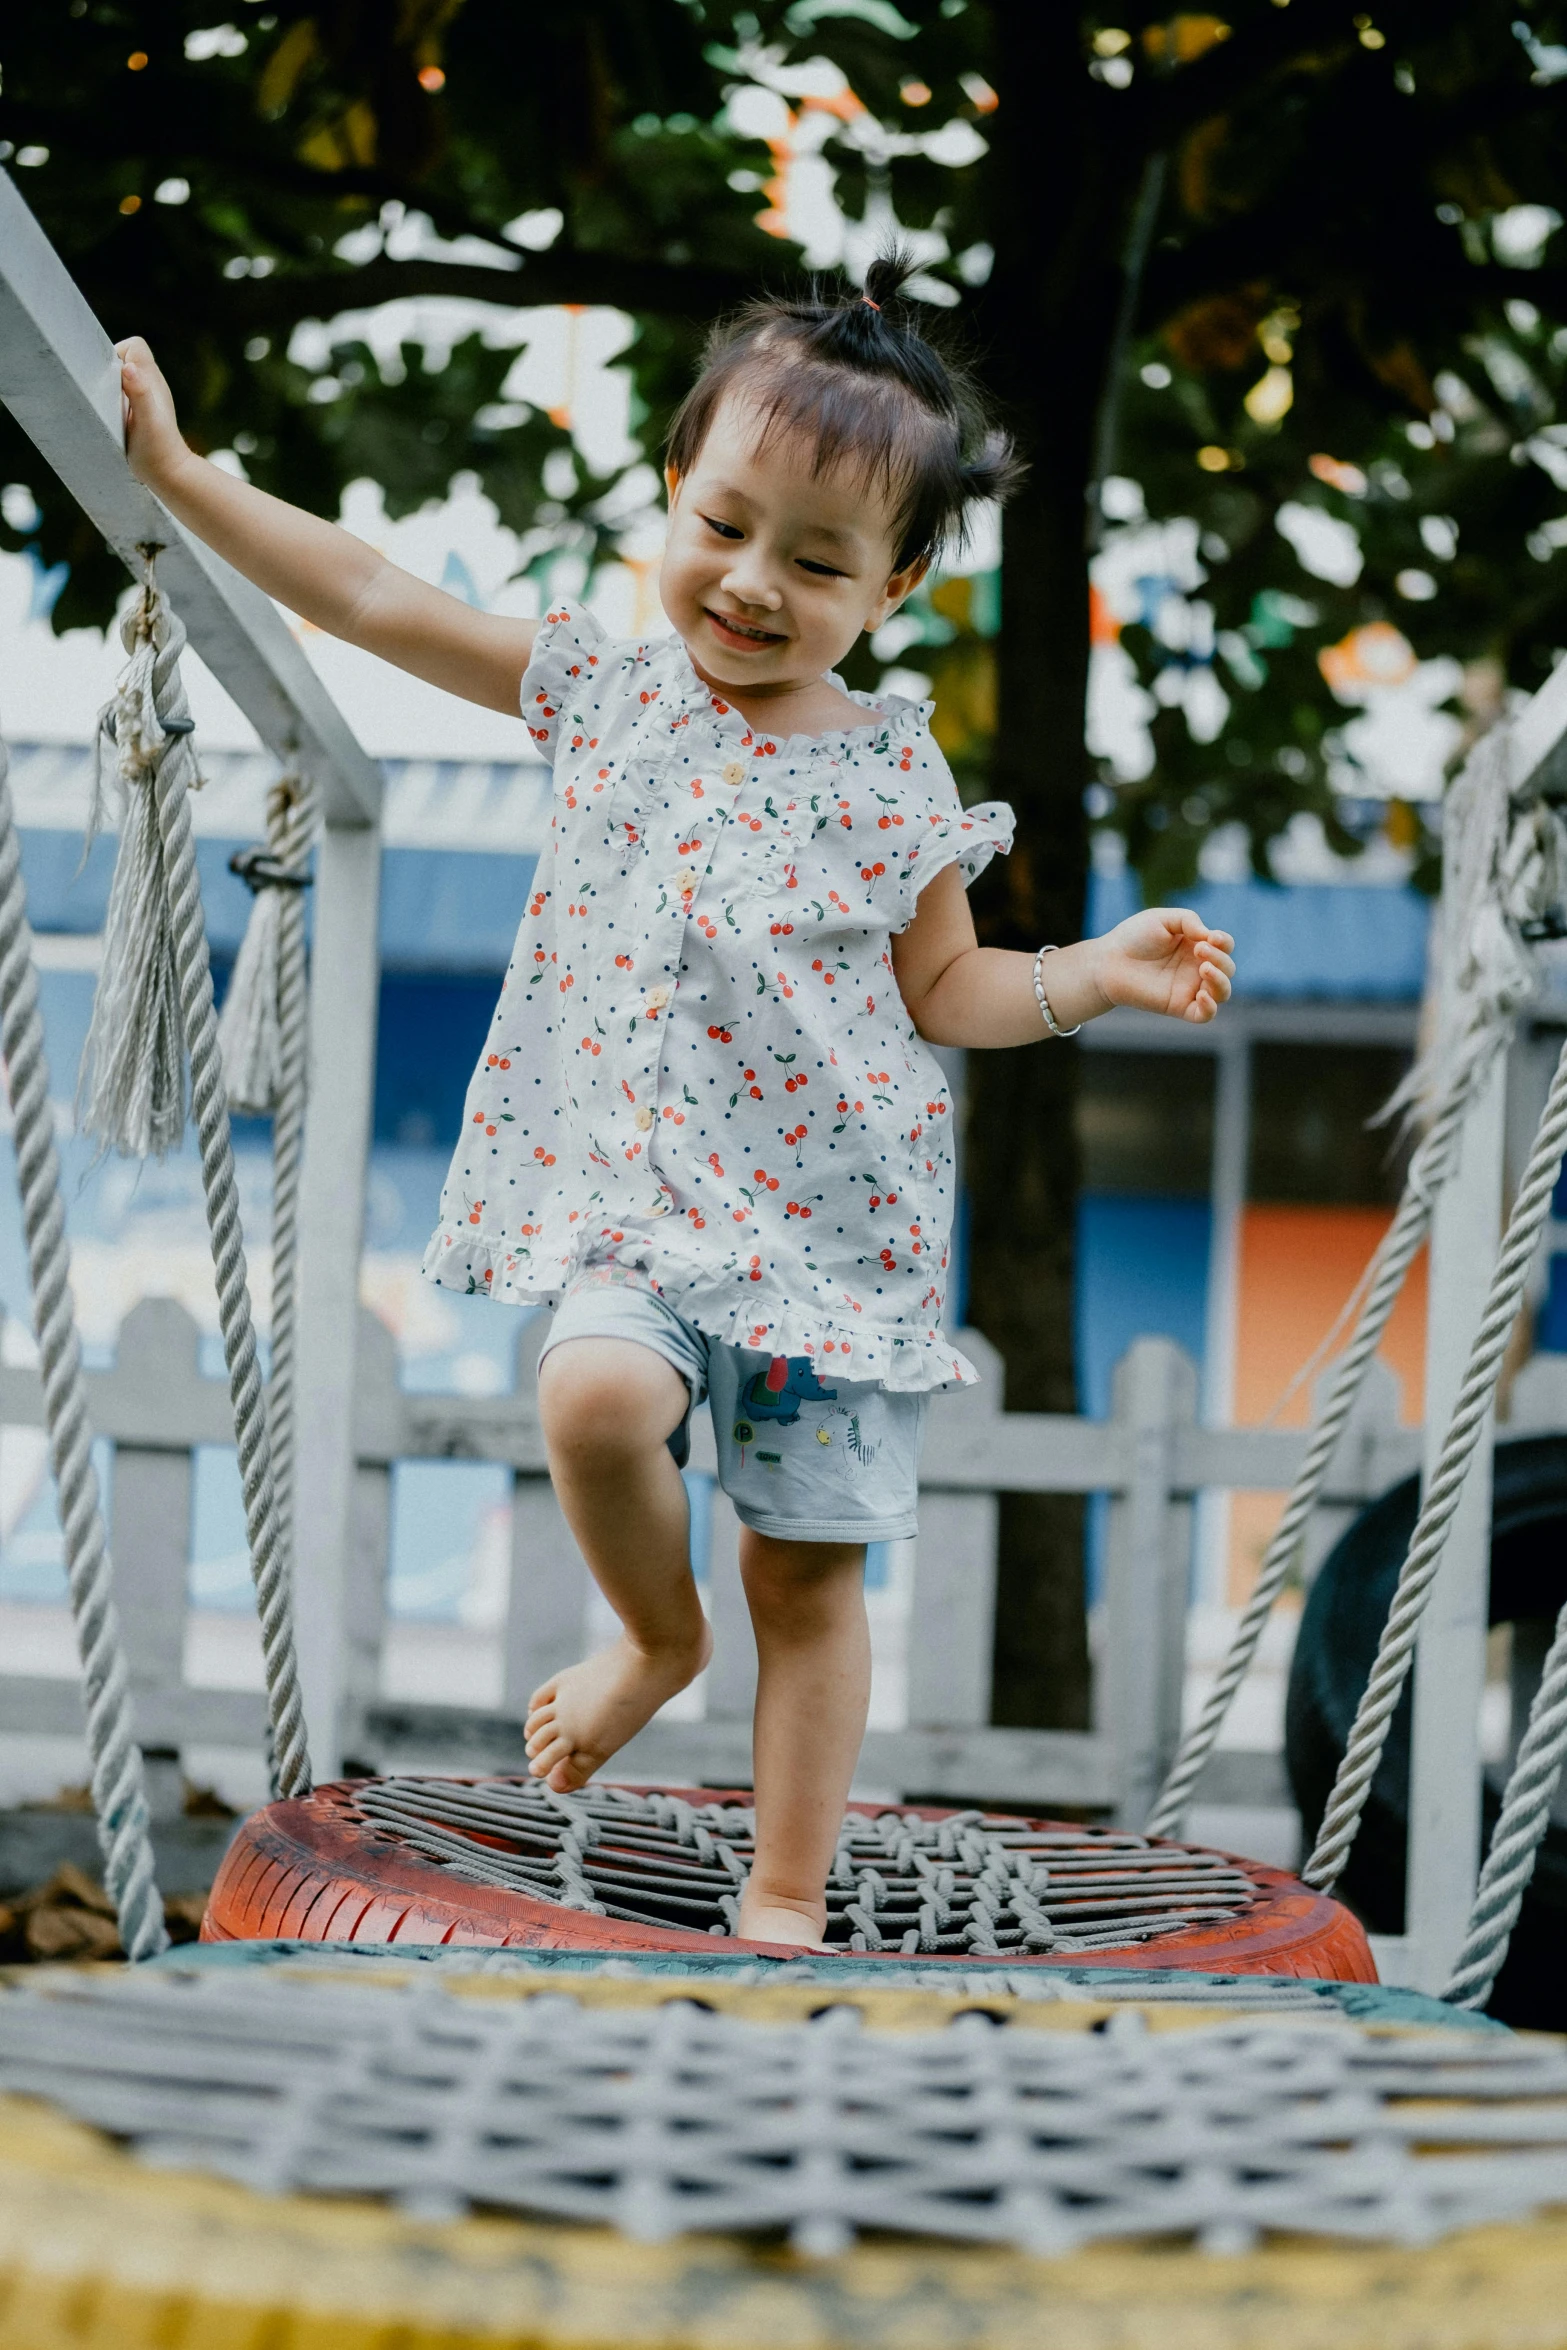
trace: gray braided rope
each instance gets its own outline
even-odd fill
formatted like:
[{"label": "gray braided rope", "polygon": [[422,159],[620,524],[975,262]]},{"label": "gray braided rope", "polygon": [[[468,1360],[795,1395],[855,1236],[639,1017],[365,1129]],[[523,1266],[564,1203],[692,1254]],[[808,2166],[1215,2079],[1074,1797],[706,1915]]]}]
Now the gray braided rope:
[{"label": "gray braided rope", "polygon": [[1567,1049],[1564,1045],[1492,1277],[1486,1305],[1433,1476],[1429,1482],[1392,1605],[1313,1852],[1302,1875],[1317,1889],[1332,1890],[1349,1854],[1381,1755],[1388,1727],[1413,1656],[1419,1622],[1442,1557],[1448,1530],[1480,1439],[1537,1244],[1567,1149]]},{"label": "gray braided rope", "polygon": [[188,801],[195,770],[187,704],[178,665],[186,631],[157,588],[150,567],[137,627],[139,639],[154,645],[151,698],[165,736],[153,777],[169,918],[205,1191],[224,1352],[228,1369],[252,1572],[256,1590],[277,1781],[282,1794],[308,1793],[311,1779],[294,1643],[292,1593],[273,1487],[268,1426],[260,1377],[239,1219],[233,1152]]},{"label": "gray braided rope", "polygon": [[1547,1826],[1567,1750],[1567,1609],[1562,1609],[1506,1790],[1497,1827],[1482,1870],[1463,1945],[1442,1997],[1451,2003],[1474,2010],[1485,2007],[1502,1966]]},{"label": "gray braided rope", "polygon": [[106,1883],[117,1912],[122,1945],[133,1961],[153,1956],[169,1944],[155,1876],[141,1751],[134,1738],[131,1697],[117,1618],[69,1280],[70,1262],[36,975],[5,749],[0,742],[0,1021],[52,1464],[57,1486],[74,1627],[80,1659],[92,1790]]},{"label": "gray braided rope", "polygon": [[1414,1156],[1395,1217],[1373,1256],[1370,1283],[1351,1338],[1334,1369],[1330,1390],[1226,1657],[1197,1721],[1186,1733],[1144,1831],[1159,1838],[1181,1835],[1192,1793],[1209,1759],[1236,1692],[1250,1668],[1271,1611],[1294,1561],[1306,1526],[1318,1502],[1336,1446],[1357,1399],[1412,1262],[1427,1237],[1437,1194],[1451,1170],[1462,1120],[1482,1075],[1489,1069],[1506,1038],[1506,1029],[1489,1025],[1474,1030],[1448,1078],[1433,1121]]},{"label": "gray braided rope", "polygon": [[[271,1367],[267,1396],[274,1483],[282,1544],[292,1576],[294,1560],[295,1400],[299,1196],[307,1086],[308,997],[303,891],[285,888],[280,909],[278,992],[281,1079],[273,1118],[272,1297]],[[284,782],[268,798],[268,832],[273,851],[290,870],[302,869],[309,855],[317,813],[308,786]]]}]

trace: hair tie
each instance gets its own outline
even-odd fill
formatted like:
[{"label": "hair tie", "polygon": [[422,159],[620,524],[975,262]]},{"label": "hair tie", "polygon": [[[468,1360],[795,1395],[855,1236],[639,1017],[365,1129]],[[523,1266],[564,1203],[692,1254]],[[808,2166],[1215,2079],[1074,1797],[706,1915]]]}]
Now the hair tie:
[{"label": "hair tie", "polygon": [[879,314],[882,306],[867,294],[863,293],[860,297],[861,302]]}]

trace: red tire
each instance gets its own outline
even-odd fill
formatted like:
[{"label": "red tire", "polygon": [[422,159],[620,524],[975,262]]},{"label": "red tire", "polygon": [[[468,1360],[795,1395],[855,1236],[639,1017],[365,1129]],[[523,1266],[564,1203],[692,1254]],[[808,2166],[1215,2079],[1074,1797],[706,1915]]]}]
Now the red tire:
[{"label": "red tire", "polygon": [[[515,1891],[468,1883],[355,1815],[356,1782],[319,1787],[309,1798],[274,1803],[244,1821],[218,1871],[201,1931],[205,1941],[280,1939],[590,1951],[713,1954],[715,1936],[681,1927],[634,1924],[578,1911]],[[1031,1967],[1173,1968],[1224,1974],[1266,1974],[1373,1983],[1378,1979],[1365,1933],[1350,1911],[1283,1872],[1248,1860],[1236,1860],[1256,1896],[1239,1916],[1088,1953],[1016,1954],[1008,1963]],[[854,1805],[871,1817],[894,1808],[936,1821],[950,1815],[937,1807]],[[719,1800],[711,1790],[665,1790],[697,1805]],[[880,1950],[870,1954],[889,1966],[931,1961]]]}]

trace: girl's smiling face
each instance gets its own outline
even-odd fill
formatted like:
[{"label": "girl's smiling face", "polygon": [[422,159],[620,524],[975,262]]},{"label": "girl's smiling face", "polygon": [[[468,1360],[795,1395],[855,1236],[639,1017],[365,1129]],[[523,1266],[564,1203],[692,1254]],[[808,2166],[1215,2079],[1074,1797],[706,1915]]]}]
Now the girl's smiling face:
[{"label": "girl's smiling face", "polygon": [[800,692],[840,662],[863,631],[876,629],[917,584],[926,566],[921,560],[895,572],[897,513],[887,485],[862,478],[849,463],[818,473],[811,444],[798,434],[778,433],[759,449],[758,419],[743,398],[729,398],[719,408],[689,474],[668,471],[669,531],[659,583],[662,605],[706,682],[741,697]]}]

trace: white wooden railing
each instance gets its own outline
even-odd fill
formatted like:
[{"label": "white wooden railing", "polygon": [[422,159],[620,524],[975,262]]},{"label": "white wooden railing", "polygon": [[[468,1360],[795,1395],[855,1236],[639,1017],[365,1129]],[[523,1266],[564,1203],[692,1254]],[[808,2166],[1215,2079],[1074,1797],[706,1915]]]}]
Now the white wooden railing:
[{"label": "white wooden railing", "polygon": [[[346,1554],[353,1472],[341,1402],[352,1384],[355,1312],[371,1119],[377,999],[382,780],[271,601],[180,526],[126,467],[119,365],[113,347],[8,175],[0,170],[0,396],[109,544],[139,574],[148,548],[157,549],[158,576],[199,652],[280,762],[310,774],[319,792],[325,822],[315,858],[308,1111],[302,1165],[296,1386],[295,1545],[299,1569],[299,1660],[308,1730],[318,1767],[330,1768],[342,1745],[333,1696],[342,1685],[343,1610],[339,1567]],[[76,710],[61,717],[75,729],[94,714]]]},{"label": "white wooden railing", "polygon": [[[982,1385],[938,1400],[928,1423],[910,1613],[906,1728],[869,1733],[862,1781],[895,1792],[1088,1807],[1139,1822],[1173,1753],[1183,1691],[1193,1498],[1204,1488],[1276,1490],[1289,1486],[1305,1439],[1295,1431],[1209,1430],[1196,1424],[1196,1366],[1168,1339],[1141,1338],[1118,1365],[1109,1420],[1004,1412],[1000,1363],[979,1333],[960,1339],[985,1374]],[[332,1693],[351,1751],[385,1763],[408,1755],[454,1767],[519,1767],[524,1701],[545,1673],[585,1652],[590,1583],[550,1488],[534,1390],[542,1319],[522,1326],[513,1391],[485,1399],[402,1391],[391,1334],[362,1312],[354,1384],[334,1407],[349,1420],[356,1469],[344,1585],[342,1685]],[[88,1375],[94,1427],[113,1445],[111,1537],[141,1738],[150,1747],[260,1746],[264,1705],[258,1692],[192,1686],[184,1677],[194,1446],[232,1444],[225,1382],[200,1374],[197,1325],[175,1301],[146,1300],[125,1321],[113,1367]],[[499,1710],[389,1701],[381,1694],[393,1465],[408,1460],[487,1461],[512,1471],[510,1564]],[[990,1726],[998,1494],[1011,1490],[1109,1495],[1104,1630],[1091,1729],[1080,1733]],[[736,1565],[737,1520],[715,1485],[708,1545],[716,1649],[702,1721],[655,1721],[618,1759],[620,1776],[747,1784],[755,1658]],[[1374,1380],[1341,1448],[1310,1546],[1319,1556],[1352,1510],[1419,1465],[1420,1431],[1398,1426],[1393,1384]],[[74,1734],[81,1714],[74,1680],[0,1672],[0,1733]],[[1286,1801],[1278,1756],[1220,1750],[1203,1791],[1208,1801]],[[41,1424],[40,1386],[32,1370],[0,1366],[0,1427]],[[713,1469],[710,1424],[695,1415],[692,1467]]]}]

